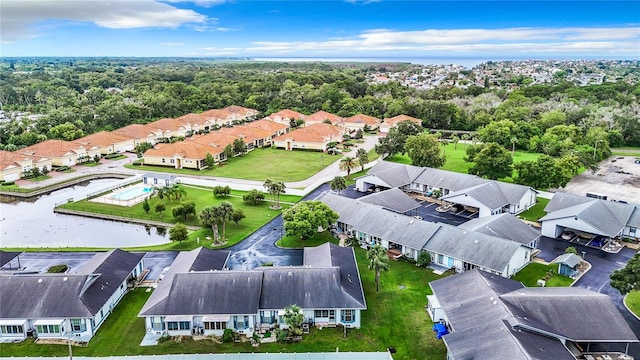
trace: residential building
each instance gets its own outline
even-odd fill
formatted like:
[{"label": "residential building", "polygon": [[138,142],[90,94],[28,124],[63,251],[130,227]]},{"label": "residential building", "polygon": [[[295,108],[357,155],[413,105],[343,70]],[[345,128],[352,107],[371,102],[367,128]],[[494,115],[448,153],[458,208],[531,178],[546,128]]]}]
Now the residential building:
[{"label": "residential building", "polygon": [[449,330],[442,338],[447,349],[447,360],[470,360],[474,359],[497,360],[543,360],[602,359],[620,359],[619,355],[627,352],[629,344],[638,342],[637,337],[607,295],[576,287],[546,287],[526,288],[519,282],[476,269],[430,282],[434,295],[428,295],[428,313],[434,322],[443,321]]},{"label": "residential building", "polygon": [[79,143],[88,148],[97,148],[102,155],[106,155],[116,153],[121,153],[129,151],[134,151],[135,147],[135,143],[134,138],[113,132],[102,131],[75,140],[75,142]]},{"label": "residential building", "polygon": [[254,121],[244,126],[255,128],[259,128],[269,132],[270,136],[268,140],[264,142],[264,146],[270,146],[273,138],[280,136],[288,132],[290,127],[288,123],[284,124],[273,121],[268,118],[263,119]]},{"label": "residential building", "polygon": [[368,171],[367,175],[357,178],[355,188],[362,193],[378,188],[388,189],[398,187],[404,191],[417,193],[430,196],[436,193],[442,194],[441,200],[462,206],[466,210],[472,213],[477,213],[479,217],[491,216],[502,213],[519,214],[536,204],[537,191],[531,187],[485,179],[472,175],[431,168],[400,164],[384,161],[380,161]]},{"label": "residential building", "polygon": [[154,148],[147,150],[144,154],[144,165],[151,165],[169,166],[178,169],[186,168],[200,170],[207,167],[206,158],[208,153],[219,157],[224,149],[210,147],[191,141],[180,141],[175,143],[163,144],[157,144]]},{"label": "residential building", "polygon": [[170,118],[165,118],[146,124],[151,130],[152,128],[154,133],[158,139],[169,139],[173,137],[186,137],[187,133],[192,130],[190,124],[186,124],[179,120]]},{"label": "residential building", "polygon": [[343,138],[344,130],[334,125],[323,123],[317,123],[305,127],[294,130],[273,139],[274,146],[288,150],[292,150],[296,149],[305,150],[315,150],[326,151],[330,144],[338,143],[342,142]]},{"label": "residential building", "polygon": [[[195,264],[199,257],[189,253],[181,253],[138,315],[145,318],[148,338],[166,333],[171,336],[197,334],[221,336],[226,328],[250,336],[258,330],[286,327],[282,317],[287,306],[298,305],[303,311],[305,322],[319,326],[335,326],[360,327],[360,311],[367,308],[353,249],[328,243],[314,248],[304,248],[303,266],[275,267],[264,267],[249,271],[234,271],[222,270],[225,264],[220,260],[200,263],[217,264],[215,268]],[[200,251],[214,252],[205,256],[216,256],[219,260],[228,255],[228,251],[214,251],[205,249]]]},{"label": "residential building", "polygon": [[206,111],[201,114],[210,125],[226,126],[230,126],[255,119],[259,113],[257,110],[236,106],[229,106],[222,109],[214,109]]},{"label": "residential building", "polygon": [[350,117],[344,118],[342,123],[344,127],[350,131],[356,131],[360,129],[364,130],[365,124],[371,130],[377,130],[382,122],[379,118],[377,118],[363,114],[358,114]]},{"label": "residential building", "polygon": [[0,338],[0,342],[11,342],[24,340],[28,336],[39,338],[69,339],[79,342],[88,342],[128,291],[130,286],[143,272],[143,254],[127,252],[117,249],[108,252],[98,253],[74,273],[52,274],[20,274],[0,275]]},{"label": "residential building", "polygon": [[510,239],[469,230],[446,224],[428,222],[386,210],[380,206],[328,193],[321,200],[339,215],[336,226],[338,231],[355,238],[364,246],[378,244],[390,251],[390,255],[403,255],[416,261],[422,251],[427,251],[431,256],[432,263],[440,267],[461,272],[477,268],[506,277],[512,276],[529,263],[532,250],[531,246]]},{"label": "residential building", "polygon": [[307,115],[305,115],[296,111],[288,109],[285,109],[271,114],[265,118],[280,124],[290,125],[291,120],[304,120]]},{"label": "residential building", "polygon": [[379,127],[381,133],[388,133],[390,129],[397,126],[400,122],[405,121],[410,121],[422,126],[422,120],[406,115],[400,115],[390,118],[385,118]]},{"label": "residential building", "polygon": [[479,232],[488,235],[495,236],[515,241],[533,249],[537,248],[538,241],[540,237],[540,231],[535,229],[531,226],[522,221],[513,215],[506,213],[496,215],[472,219],[457,227],[465,230]]},{"label": "residential building", "polygon": [[143,143],[149,143],[153,145],[157,142],[157,135],[152,127],[142,124],[132,124],[112,131],[113,134],[120,135],[133,139],[134,143],[134,147],[139,145]]},{"label": "residential building", "polygon": [[329,113],[325,111],[319,111],[307,116],[303,119],[305,123],[305,126],[316,124],[325,123],[328,121],[333,125],[342,126],[343,118],[337,115]]},{"label": "residential building", "polygon": [[220,132],[224,134],[229,135],[242,139],[247,145],[247,151],[251,151],[257,148],[265,146],[265,144],[270,143],[273,133],[256,126],[252,126],[253,122],[245,125],[233,126],[235,127],[221,129]]},{"label": "residential building", "polygon": [[557,238],[566,230],[583,233],[587,237],[601,236],[607,238],[628,238],[638,240],[640,236],[640,205],[611,201],[557,192],[543,210],[548,213],[538,220],[542,223],[542,235],[551,238]]},{"label": "residential building", "polygon": [[79,143],[72,141],[68,141],[51,139],[40,143],[35,144],[17,151],[18,154],[32,157],[47,158],[51,160],[52,166],[72,166],[84,162],[92,160],[96,155],[100,156],[100,148],[93,146],[85,146]]},{"label": "residential building", "polygon": [[0,150],[0,180],[9,182],[18,180],[25,176],[25,174],[34,168],[51,170],[52,166],[52,161],[43,157],[26,155],[19,151],[12,152]]},{"label": "residential building", "polygon": [[201,114],[191,113],[184,115],[174,119],[179,122],[186,128],[190,130],[190,132],[196,132],[212,130],[214,124],[208,121],[207,121],[206,117]]}]

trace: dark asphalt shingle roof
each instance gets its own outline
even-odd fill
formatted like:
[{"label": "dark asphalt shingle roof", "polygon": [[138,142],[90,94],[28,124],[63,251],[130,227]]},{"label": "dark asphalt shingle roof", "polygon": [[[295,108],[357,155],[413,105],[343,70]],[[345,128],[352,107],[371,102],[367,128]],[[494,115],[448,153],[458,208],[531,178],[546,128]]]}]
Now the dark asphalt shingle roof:
[{"label": "dark asphalt shingle roof", "polygon": [[540,237],[540,231],[525,223],[513,215],[506,213],[496,215],[472,219],[458,226],[458,228],[508,239],[526,245]]},{"label": "dark asphalt shingle roof", "polygon": [[409,196],[403,191],[398,188],[393,188],[388,190],[375,193],[359,198],[360,201],[380,206],[386,209],[402,214],[421,207],[420,203],[419,203]]},{"label": "dark asphalt shingle roof", "polygon": [[[22,253],[18,252],[11,252],[1,251],[0,249],[0,267],[1,267],[8,263]],[[17,267],[17,263],[16,261],[16,265]]]},{"label": "dark asphalt shingle roof", "polygon": [[444,310],[454,332],[444,336],[444,340],[456,360],[475,359],[573,359],[560,340],[539,334],[544,332],[577,341],[588,341],[637,342],[635,335],[611,301],[606,295],[579,288],[525,288],[519,282],[481,271],[476,269],[431,282],[433,293]]},{"label": "dark asphalt shingle roof", "polygon": [[104,253],[98,253],[74,274],[44,274],[0,276],[0,318],[26,318],[30,319],[64,317],[90,317],[95,315],[104,305],[135,268],[145,254],[139,253],[131,253],[117,249]]}]

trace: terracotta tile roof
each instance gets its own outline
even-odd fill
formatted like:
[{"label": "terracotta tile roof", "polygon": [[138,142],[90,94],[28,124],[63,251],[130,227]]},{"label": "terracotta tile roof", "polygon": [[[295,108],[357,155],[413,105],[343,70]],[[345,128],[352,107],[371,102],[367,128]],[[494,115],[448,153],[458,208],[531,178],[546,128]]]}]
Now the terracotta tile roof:
[{"label": "terracotta tile roof", "polygon": [[194,136],[188,140],[196,143],[210,147],[224,149],[228,143],[232,145],[234,140],[239,137],[217,131],[216,131],[200,136]]},{"label": "terracotta tile roof", "polygon": [[112,133],[129,137],[135,139],[139,139],[146,138],[150,135],[155,137],[154,129],[144,124],[132,124],[112,131]]},{"label": "terracotta tile roof", "polygon": [[169,144],[158,144],[155,148],[147,150],[144,154],[146,156],[171,157],[176,155],[180,155],[187,159],[195,159],[197,160],[206,158],[207,153],[214,155],[223,151],[222,150],[214,148],[191,141],[180,141]]},{"label": "terracotta tile roof", "polygon": [[[0,150],[0,170],[4,170],[12,166],[21,167],[20,161],[21,162],[25,160],[30,159],[34,162],[40,161],[44,159],[41,158],[36,158],[16,152],[12,152],[8,151]],[[41,159],[37,161],[36,159]]]},{"label": "terracotta tile roof", "polygon": [[236,114],[238,115],[247,117],[256,115],[258,112],[257,110],[240,106],[235,105],[231,105],[222,109],[224,111],[225,111],[230,114]]},{"label": "terracotta tile roof", "polygon": [[256,140],[270,138],[273,134],[272,132],[262,129],[258,127],[250,127],[246,125],[241,126],[235,126],[231,128],[224,128],[219,131],[225,134],[230,135],[241,138],[246,142],[252,142]]},{"label": "terracotta tile roof", "polygon": [[78,143],[54,139],[51,139],[19,150],[19,153],[30,156],[38,156],[51,158],[52,157],[61,157],[71,153],[77,153],[77,150],[85,147]]},{"label": "terracotta tile roof", "polygon": [[284,141],[288,139],[292,139],[298,142],[308,142],[323,143],[330,140],[335,141],[342,141],[341,137],[344,132],[343,130],[334,125],[322,123],[316,123],[318,124],[313,124],[306,127],[297,129],[275,138],[274,141]]},{"label": "terracotta tile roof", "polygon": [[303,119],[308,115],[305,115],[296,111],[289,109],[283,109],[283,110],[273,113],[268,116],[268,118],[274,118],[279,117],[283,119]]},{"label": "terracotta tile roof", "polygon": [[279,131],[283,131],[289,128],[289,125],[277,123],[266,118],[258,120],[246,124],[243,126],[258,128],[263,129],[270,132],[271,134],[275,134]]},{"label": "terracotta tile roof", "polygon": [[400,115],[390,118],[385,118],[383,122],[386,124],[393,126],[399,122],[407,120],[414,122],[418,124],[422,124],[422,120],[406,115]]},{"label": "terracotta tile roof", "polygon": [[201,125],[202,125],[206,122],[206,118],[201,114],[191,113],[184,115],[174,119],[182,124]]},{"label": "terracotta tile roof", "polygon": [[363,114],[358,114],[350,117],[344,118],[344,123],[355,123],[359,124],[361,123],[371,125],[376,125],[380,123],[381,119],[370,116]]},{"label": "terracotta tile roof", "polygon": [[334,114],[329,113],[325,111],[319,111],[315,113],[304,118],[305,122],[316,122],[321,123],[328,119],[334,125],[343,121],[343,118],[338,116]]},{"label": "terracotta tile roof", "polygon": [[184,127],[183,123],[175,119],[169,118],[164,118],[151,123],[147,124],[151,129],[159,129],[165,131],[175,131],[181,129],[179,128],[184,128]]},{"label": "terracotta tile roof", "polygon": [[131,137],[112,132],[101,131],[75,140],[74,141],[81,144],[85,146],[96,147],[110,146],[119,142],[127,141],[132,139]]}]

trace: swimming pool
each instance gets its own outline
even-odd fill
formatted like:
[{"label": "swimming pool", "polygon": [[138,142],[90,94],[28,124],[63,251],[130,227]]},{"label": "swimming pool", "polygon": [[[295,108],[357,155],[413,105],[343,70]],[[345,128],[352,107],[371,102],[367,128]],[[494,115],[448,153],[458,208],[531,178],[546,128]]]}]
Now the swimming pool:
[{"label": "swimming pool", "polygon": [[113,199],[126,201],[137,197],[143,195],[150,193],[153,189],[150,187],[141,187],[137,186],[120,193],[114,194],[110,197]]}]

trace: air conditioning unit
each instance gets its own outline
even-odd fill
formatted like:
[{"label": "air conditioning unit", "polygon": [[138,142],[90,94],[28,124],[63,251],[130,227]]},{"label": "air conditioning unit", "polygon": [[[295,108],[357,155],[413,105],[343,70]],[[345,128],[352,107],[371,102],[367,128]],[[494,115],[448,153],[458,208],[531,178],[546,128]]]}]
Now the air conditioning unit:
[{"label": "air conditioning unit", "polygon": [[162,331],[156,331],[157,336],[158,335],[162,335]]}]

